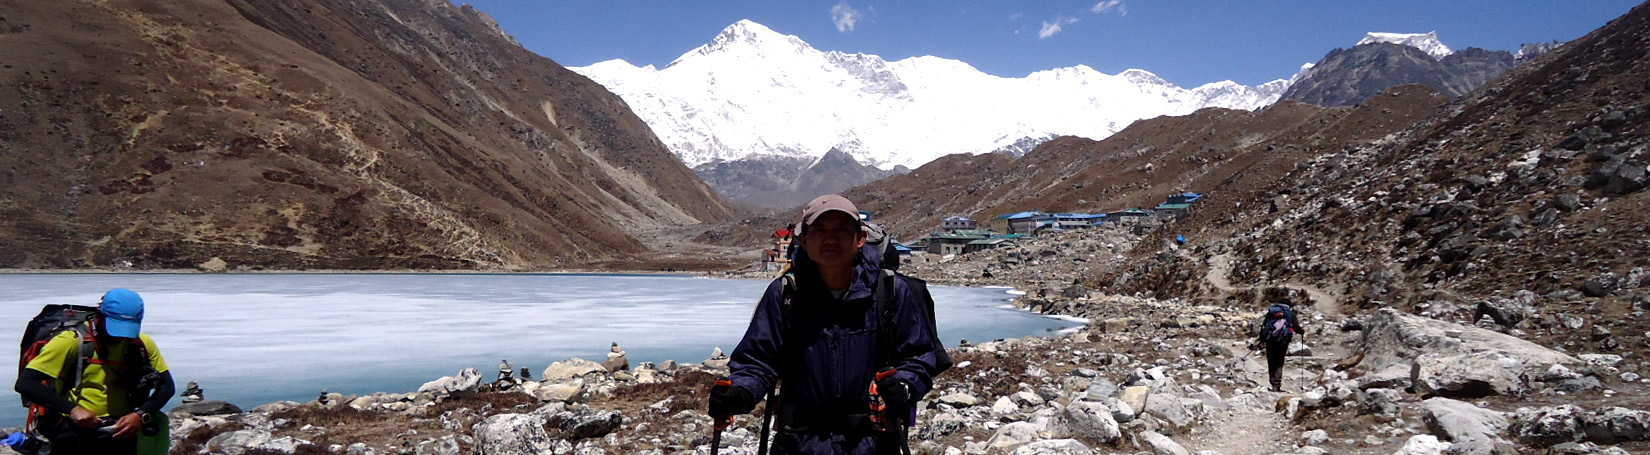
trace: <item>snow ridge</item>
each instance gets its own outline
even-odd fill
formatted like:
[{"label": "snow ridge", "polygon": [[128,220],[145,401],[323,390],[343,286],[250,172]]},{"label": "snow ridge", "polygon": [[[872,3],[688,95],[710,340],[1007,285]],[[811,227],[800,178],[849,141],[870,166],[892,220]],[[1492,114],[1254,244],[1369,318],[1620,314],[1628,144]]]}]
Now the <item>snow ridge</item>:
[{"label": "snow ridge", "polygon": [[1441,59],[1453,53],[1453,51],[1438,39],[1437,31],[1421,34],[1411,34],[1370,32],[1356,44],[1360,45],[1372,43],[1389,43],[1409,46],[1419,49],[1437,59]]},{"label": "snow ridge", "polygon": [[1111,76],[1082,65],[1035,72],[1019,79],[986,74],[960,61],[925,55],[889,62],[876,55],[816,50],[798,37],[781,34],[747,19],[729,26],[708,43],[686,53],[662,69],[635,66],[619,59],[571,69],[602,84],[625,100],[669,148],[689,166],[766,155],[817,157],[836,147],[861,162],[888,169],[900,164],[914,168],[946,154],[986,153],[1066,134],[1101,140],[1139,119],[1187,114],[1208,106],[1252,110],[1274,103],[1291,82],[1281,79],[1254,88],[1223,80],[1187,90],[1169,83],[1148,71],[1133,69]]}]

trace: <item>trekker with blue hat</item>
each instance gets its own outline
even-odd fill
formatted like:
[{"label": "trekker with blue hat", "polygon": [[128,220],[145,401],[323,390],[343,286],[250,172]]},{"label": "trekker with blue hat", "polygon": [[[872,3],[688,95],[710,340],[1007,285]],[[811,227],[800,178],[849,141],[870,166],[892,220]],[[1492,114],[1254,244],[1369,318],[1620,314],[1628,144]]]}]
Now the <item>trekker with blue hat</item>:
[{"label": "trekker with blue hat", "polygon": [[144,310],[144,300],[134,291],[117,288],[107,292],[102,298],[96,312],[83,323],[56,333],[38,351],[20,372],[14,389],[28,402],[43,409],[33,427],[50,441],[50,453],[57,455],[91,454],[122,455],[138,453],[139,434],[159,431],[155,423],[164,419],[159,413],[174,393],[174,383],[159,349],[149,336],[141,333]]}]

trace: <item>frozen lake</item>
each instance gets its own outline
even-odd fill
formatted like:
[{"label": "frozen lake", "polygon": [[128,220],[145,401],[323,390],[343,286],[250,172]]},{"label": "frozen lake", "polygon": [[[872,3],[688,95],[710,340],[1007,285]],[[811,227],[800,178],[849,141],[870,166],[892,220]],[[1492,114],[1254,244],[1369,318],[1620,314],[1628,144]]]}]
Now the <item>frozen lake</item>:
[{"label": "frozen lake", "polygon": [[[139,292],[147,302],[143,331],[155,338],[181,391],[186,381],[198,381],[208,399],[225,400],[246,408],[280,400],[312,401],[322,389],[347,394],[414,391],[425,382],[474,366],[491,381],[501,358],[530,369],[535,377],[550,363],[576,356],[600,362],[614,341],[626,349],[632,365],[649,361],[701,362],[717,347],[730,352],[740,339],[766,281],[650,275],[556,274],[0,274],[0,326],[15,340],[43,305],[54,303],[93,305],[109,287],[126,287]],[[1011,309],[1008,288],[931,287],[942,340],[951,347],[964,338],[975,342],[1031,335],[1049,335],[1082,323]],[[21,426],[23,411],[9,385],[10,405],[0,405],[0,427]],[[3,349],[7,365],[17,365],[17,351]],[[4,384],[15,384],[16,369],[5,370]]]}]

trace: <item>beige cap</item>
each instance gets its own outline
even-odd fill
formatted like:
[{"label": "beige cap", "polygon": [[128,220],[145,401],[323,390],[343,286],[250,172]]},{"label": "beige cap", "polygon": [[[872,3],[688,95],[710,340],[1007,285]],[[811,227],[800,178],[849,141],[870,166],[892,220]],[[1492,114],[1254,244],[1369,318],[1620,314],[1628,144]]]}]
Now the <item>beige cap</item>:
[{"label": "beige cap", "polygon": [[807,226],[825,213],[832,211],[841,211],[851,216],[855,221],[859,222],[859,212],[856,206],[842,195],[831,194],[818,197],[808,203],[803,212],[798,231],[799,235],[804,235]]}]

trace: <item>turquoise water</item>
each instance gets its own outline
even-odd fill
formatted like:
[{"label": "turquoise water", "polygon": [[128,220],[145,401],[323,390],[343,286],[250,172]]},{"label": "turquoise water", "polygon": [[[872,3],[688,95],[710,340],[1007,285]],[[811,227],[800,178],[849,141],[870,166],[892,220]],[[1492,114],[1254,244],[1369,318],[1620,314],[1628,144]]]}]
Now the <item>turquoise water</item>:
[{"label": "turquoise water", "polygon": [[[0,274],[0,322],[17,340],[27,322],[45,303],[93,304],[111,286],[138,290],[147,303],[143,330],[156,340],[181,390],[187,381],[197,381],[209,399],[225,400],[246,408],[279,400],[312,401],[322,389],[348,394],[415,391],[422,383],[474,366],[492,378],[501,359],[529,368],[536,377],[549,363],[575,357],[601,361],[614,341],[627,350],[630,362],[703,362],[717,346],[730,352],[740,339],[766,282],[658,275],[513,274]],[[950,347],[963,338],[975,342],[1052,333],[1082,324],[1008,308],[1008,289],[941,287],[932,287],[941,338]],[[22,407],[0,404],[0,427],[22,425]],[[17,371],[8,368],[0,380],[14,384]],[[1,355],[16,366],[16,350],[6,349]],[[6,388],[13,404],[17,395]]]}]

